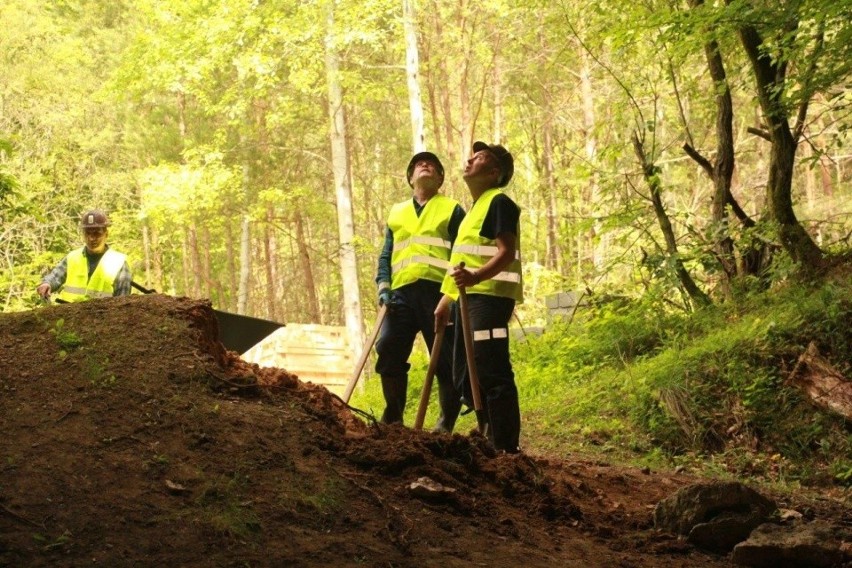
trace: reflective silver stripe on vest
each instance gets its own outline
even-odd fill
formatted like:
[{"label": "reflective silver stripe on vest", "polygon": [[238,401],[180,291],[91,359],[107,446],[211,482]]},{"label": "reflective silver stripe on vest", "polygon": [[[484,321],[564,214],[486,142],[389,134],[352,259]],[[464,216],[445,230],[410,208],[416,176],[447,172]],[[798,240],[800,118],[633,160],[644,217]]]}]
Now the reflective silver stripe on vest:
[{"label": "reflective silver stripe on vest", "polygon": [[442,248],[450,249],[452,243],[438,237],[420,236],[415,236],[395,244],[392,251],[397,252],[406,248],[412,244],[422,244]]},{"label": "reflective silver stripe on vest", "polygon": [[392,265],[392,272],[398,272],[407,266],[412,263],[417,263],[429,265],[444,269],[448,269],[450,265],[449,261],[421,255],[417,255],[404,259],[396,264]]},{"label": "reflective silver stripe on vest", "polygon": [[91,297],[100,298],[112,297],[113,293],[89,290],[88,292],[86,288],[64,286],[63,291],[68,293],[87,296]]},{"label": "reflective silver stripe on vest", "polygon": [[382,291],[383,289],[390,288],[390,284],[387,282],[381,282],[378,286],[378,291]]},{"label": "reflective silver stripe on vest", "polygon": [[503,339],[508,337],[508,328],[496,328],[491,330],[484,330],[474,331],[474,341],[481,341],[493,339]]},{"label": "reflective silver stripe on vest", "polygon": [[508,282],[519,283],[520,281],[520,276],[518,273],[508,272],[503,271],[499,273],[490,279]]},{"label": "reflective silver stripe on vest", "polygon": [[[485,245],[469,245],[459,244],[454,246],[453,251],[456,252],[476,255],[486,257],[495,257],[499,250],[498,247]],[[515,260],[520,260],[520,250],[515,250]]]}]

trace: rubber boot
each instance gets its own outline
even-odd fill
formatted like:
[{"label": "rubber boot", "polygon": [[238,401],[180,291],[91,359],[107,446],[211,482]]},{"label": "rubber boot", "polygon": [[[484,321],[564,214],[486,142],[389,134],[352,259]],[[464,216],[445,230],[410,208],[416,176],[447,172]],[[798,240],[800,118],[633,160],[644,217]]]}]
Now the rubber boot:
[{"label": "rubber boot", "polygon": [[517,395],[513,393],[488,401],[489,417],[491,432],[490,437],[497,451],[504,451],[508,453],[519,453],[520,419],[519,404]]},{"label": "rubber boot", "polygon": [[386,406],[380,422],[384,424],[402,423],[406,401],[407,391],[407,377],[393,377],[381,376],[382,388]]},{"label": "rubber boot", "polygon": [[452,433],[462,405],[462,401],[457,391],[452,388],[443,387],[439,384],[439,402],[441,411],[433,431],[437,433]]}]

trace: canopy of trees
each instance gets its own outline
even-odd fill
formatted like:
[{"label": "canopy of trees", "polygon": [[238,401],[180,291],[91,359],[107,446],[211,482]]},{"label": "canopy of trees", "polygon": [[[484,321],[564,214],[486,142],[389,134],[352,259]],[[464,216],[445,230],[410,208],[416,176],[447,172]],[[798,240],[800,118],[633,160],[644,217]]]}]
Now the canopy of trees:
[{"label": "canopy of trees", "polygon": [[522,309],[527,322],[543,317],[543,295],[563,288],[660,294],[682,310],[721,300],[787,276],[792,270],[814,271],[849,250],[852,227],[852,141],[850,135],[852,32],[849,0],[627,2],[623,0],[521,0],[517,2],[219,0],[65,0],[53,2],[6,0],[0,6],[0,163],[0,290],[5,311],[32,307],[39,277],[80,241],[76,226],[80,211],[95,206],[110,211],[112,245],[129,254],[137,282],[166,293],[210,298],[216,307],[283,321],[359,325],[361,308],[373,306],[375,264],[389,205],[410,195],[403,172],[413,150],[424,147],[441,155],[448,173],[443,191],[470,205],[460,172],[474,139],[504,143],[516,156],[516,175],[507,190],[522,207],[522,244],[528,300]]}]

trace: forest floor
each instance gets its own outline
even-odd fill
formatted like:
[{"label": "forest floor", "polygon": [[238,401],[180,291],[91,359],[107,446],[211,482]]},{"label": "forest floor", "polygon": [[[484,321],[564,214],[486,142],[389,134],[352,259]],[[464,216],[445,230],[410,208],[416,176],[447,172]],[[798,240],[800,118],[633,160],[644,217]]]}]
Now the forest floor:
[{"label": "forest floor", "polygon": [[[578,458],[558,461],[527,454],[494,456],[478,435],[443,435],[366,423],[323,388],[302,383],[282,369],[262,369],[244,362],[217,341],[216,317],[207,302],[151,295],[45,307],[28,312],[0,314],[0,566],[384,566],[460,566],[697,567],[730,566],[729,556],[700,552],[678,537],[653,530],[652,511],[657,502],[698,479],[681,474],[626,468]],[[830,521],[846,514],[841,501],[826,496],[777,497],[780,504]],[[411,484],[425,476],[447,489],[435,495],[412,492]]]}]

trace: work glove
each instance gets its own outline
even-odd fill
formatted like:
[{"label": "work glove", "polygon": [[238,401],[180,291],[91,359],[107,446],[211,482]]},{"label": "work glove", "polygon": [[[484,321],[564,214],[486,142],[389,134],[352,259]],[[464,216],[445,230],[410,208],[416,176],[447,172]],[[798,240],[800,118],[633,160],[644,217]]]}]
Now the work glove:
[{"label": "work glove", "polygon": [[389,305],[392,303],[391,294],[391,290],[388,288],[384,288],[378,292],[378,300],[379,306]]}]

